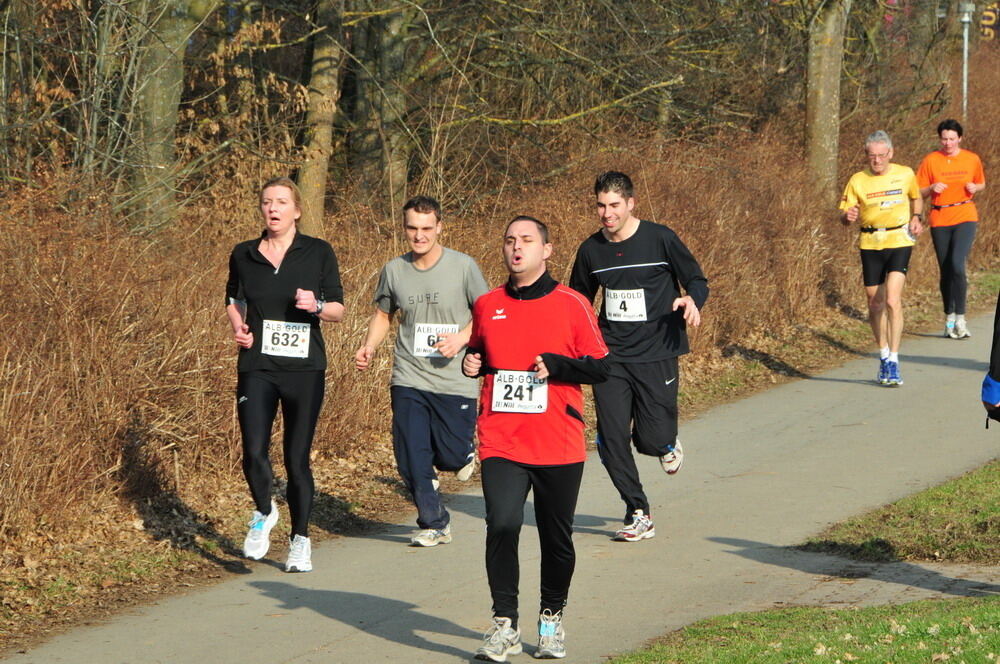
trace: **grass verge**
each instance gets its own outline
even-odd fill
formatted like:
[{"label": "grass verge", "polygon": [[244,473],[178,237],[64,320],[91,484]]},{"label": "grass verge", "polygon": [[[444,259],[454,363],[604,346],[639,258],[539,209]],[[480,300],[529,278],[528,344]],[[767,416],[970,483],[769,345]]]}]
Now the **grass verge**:
[{"label": "grass verge", "polygon": [[918,560],[942,560],[990,565],[1000,565],[1000,459],[947,483],[910,496],[892,504],[832,526],[807,542],[803,548],[869,561]]},{"label": "grass verge", "polygon": [[701,621],[661,639],[648,649],[611,660],[611,664],[739,664],[785,664],[791,662],[871,662],[899,664],[938,662],[1000,663],[1000,596],[982,599],[927,600],[899,606],[838,610],[799,608],[748,614],[735,614]]}]

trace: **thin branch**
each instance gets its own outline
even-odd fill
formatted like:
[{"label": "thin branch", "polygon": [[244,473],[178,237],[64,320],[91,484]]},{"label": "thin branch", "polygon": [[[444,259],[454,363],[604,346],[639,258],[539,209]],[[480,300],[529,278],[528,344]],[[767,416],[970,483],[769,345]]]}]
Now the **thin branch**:
[{"label": "thin branch", "polygon": [[[605,103],[585,109],[557,118],[535,119],[514,119],[491,117],[484,114],[477,114],[466,118],[445,123],[442,128],[464,125],[479,122],[503,126],[529,126],[538,127],[559,125],[576,120],[582,117],[610,109],[622,105],[627,101],[652,90],[678,85],[683,82],[683,77],[679,75],[671,79],[649,85],[641,89]],[[463,106],[457,105],[464,110],[470,110]]]}]

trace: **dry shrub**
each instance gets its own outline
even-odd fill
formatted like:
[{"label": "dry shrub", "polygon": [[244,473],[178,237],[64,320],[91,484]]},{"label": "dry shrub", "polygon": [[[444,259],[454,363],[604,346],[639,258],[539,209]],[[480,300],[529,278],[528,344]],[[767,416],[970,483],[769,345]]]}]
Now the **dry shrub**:
[{"label": "dry shrub", "polygon": [[[123,554],[119,541],[154,550],[158,538],[180,547],[216,531],[224,547],[239,535],[250,501],[242,479],[233,398],[236,353],[222,309],[226,259],[233,243],[258,234],[255,184],[246,187],[247,170],[219,203],[185,209],[183,223],[151,239],[122,234],[101,191],[51,179],[44,189],[10,193],[0,235],[3,294],[0,311],[5,333],[0,339],[0,567],[13,570],[20,588],[55,542],[100,542],[104,564]],[[685,391],[697,391],[731,359],[723,357],[735,346],[749,352],[791,339],[814,326],[844,325],[844,312],[864,311],[854,231],[841,228],[834,212],[817,201],[797,153],[797,126],[777,124],[756,134],[730,132],[704,145],[631,135],[610,139],[615,151],[573,154],[564,173],[543,187],[509,184],[489,197],[446,201],[445,232],[445,244],[477,258],[491,285],[502,283],[501,230],[515,214],[532,214],[551,223],[556,248],[550,271],[566,281],[577,245],[596,228],[591,185],[596,174],[611,167],[630,173],[636,183],[640,217],[671,225],[699,258],[713,288],[703,327],[693,335],[693,354],[684,359]],[[362,375],[353,369],[353,353],[364,336],[379,267],[404,249],[397,219],[383,219],[349,191],[338,199],[339,212],[326,218],[327,235],[340,257],[348,314],[344,323],[325,326],[329,352],[328,396],[317,434],[314,458],[320,499],[316,524],[331,531],[401,505],[389,441],[388,381],[393,339],[386,340],[372,369]],[[987,159],[1000,152],[998,68],[979,63],[973,90],[977,98],[966,144]],[[936,269],[926,237],[916,251],[906,301],[933,307]],[[996,186],[979,196],[984,220],[972,259],[978,265],[994,265],[1000,239],[995,220]],[[854,155],[866,128],[845,135],[845,172],[862,167]],[[923,145],[901,144],[896,151],[912,166],[934,143],[928,138]],[[5,599],[8,617],[24,608]],[[275,466],[281,474],[279,446],[275,444]],[[90,192],[81,199],[66,192]],[[170,528],[153,527],[166,518]]]},{"label": "dry shrub", "polygon": [[166,259],[154,243],[122,234],[109,216],[104,201],[96,195],[72,215],[60,210],[57,193],[72,184],[60,183],[34,197],[29,211],[22,200],[4,222],[5,331],[0,370],[9,377],[2,402],[0,497],[0,537],[11,537],[40,523],[53,531],[74,530],[89,512],[125,487],[142,494],[156,490],[127,477],[129,450],[139,446],[149,458],[176,448],[197,450],[196,442],[227,435],[222,408],[205,407],[205,395],[214,393],[220,345],[197,330],[209,315],[199,303],[207,274]]}]

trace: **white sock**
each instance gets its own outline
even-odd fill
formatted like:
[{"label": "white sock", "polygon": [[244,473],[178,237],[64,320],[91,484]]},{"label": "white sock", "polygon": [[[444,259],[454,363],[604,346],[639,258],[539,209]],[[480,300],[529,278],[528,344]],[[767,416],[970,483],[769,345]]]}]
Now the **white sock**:
[{"label": "white sock", "polygon": [[956,323],[959,322],[965,323],[965,315],[957,315],[956,318]]},{"label": "white sock", "polygon": [[952,313],[948,314],[947,313],[946,321],[950,322],[954,322],[956,319],[956,314]]},{"label": "white sock", "polygon": [[894,362],[898,363],[899,359],[899,355],[898,352],[890,352],[887,359],[892,362]]},{"label": "white sock", "polygon": [[888,359],[890,355],[890,351],[889,347],[884,347],[880,349],[880,359],[884,360]]}]

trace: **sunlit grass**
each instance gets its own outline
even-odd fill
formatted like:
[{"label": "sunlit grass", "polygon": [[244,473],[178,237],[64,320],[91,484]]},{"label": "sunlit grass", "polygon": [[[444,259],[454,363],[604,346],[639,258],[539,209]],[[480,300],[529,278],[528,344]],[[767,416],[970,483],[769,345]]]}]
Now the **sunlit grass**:
[{"label": "sunlit grass", "polygon": [[923,601],[903,605],[841,610],[801,608],[755,613],[734,614],[699,622],[665,637],[647,650],[612,659],[611,664],[781,664],[812,662],[832,664],[848,662],[906,664],[926,664],[934,662],[964,662],[968,664],[1000,662],[1000,597]]},{"label": "sunlit grass", "polygon": [[824,551],[865,560],[885,561],[901,559],[916,560],[942,560],[1000,565],[1000,461],[995,461],[954,480],[908,497],[890,505],[834,525],[809,540],[805,548],[814,551]]}]

